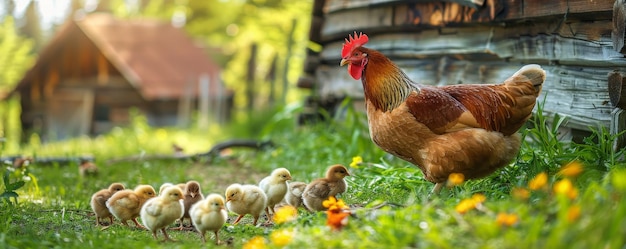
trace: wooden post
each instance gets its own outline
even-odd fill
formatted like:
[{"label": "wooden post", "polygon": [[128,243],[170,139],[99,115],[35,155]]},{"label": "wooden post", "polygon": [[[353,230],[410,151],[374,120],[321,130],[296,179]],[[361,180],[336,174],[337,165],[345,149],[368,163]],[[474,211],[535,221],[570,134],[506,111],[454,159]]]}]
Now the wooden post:
[{"label": "wooden post", "polygon": [[200,129],[204,129],[208,128],[209,122],[209,117],[208,119],[209,111],[209,91],[210,79],[207,74],[202,74],[199,78],[199,93],[200,97],[199,101],[198,126]]},{"label": "wooden post", "polygon": [[626,100],[626,76],[617,71],[614,71],[608,74],[609,96],[611,103],[615,109],[611,112],[611,116],[610,133],[613,135],[620,134],[614,143],[613,148],[614,150],[618,150],[622,148],[626,147]]},{"label": "wooden post", "polygon": [[292,55],[292,49],[294,42],[294,34],[297,23],[297,19],[292,19],[292,24],[287,37],[287,52],[285,56],[285,61],[283,69],[283,73],[282,77],[283,85],[281,103],[286,103],[286,97],[288,90],[288,72],[290,61],[290,59]]},{"label": "wooden post", "polygon": [[257,44],[253,43],[250,48],[250,57],[248,63],[247,75],[246,84],[247,109],[249,115],[251,115],[253,111],[255,95],[254,82],[255,78],[254,73],[255,75],[256,66]]},{"label": "wooden post", "polygon": [[624,40],[626,32],[626,0],[616,0],[613,7],[613,15],[612,19],[613,23],[613,29],[611,34],[614,50],[619,52],[626,53],[626,49],[624,46]]},{"label": "wooden post", "polygon": [[177,120],[178,127],[185,128],[189,125],[190,115],[192,107],[192,98],[194,85],[193,81],[185,83],[185,89],[183,95],[179,101]]}]

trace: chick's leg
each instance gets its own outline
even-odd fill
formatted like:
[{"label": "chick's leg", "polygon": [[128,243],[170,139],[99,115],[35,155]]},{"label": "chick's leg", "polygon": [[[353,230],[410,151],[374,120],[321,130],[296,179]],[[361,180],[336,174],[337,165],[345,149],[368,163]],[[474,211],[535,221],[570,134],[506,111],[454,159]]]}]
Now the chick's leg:
[{"label": "chick's leg", "polygon": [[220,244],[220,241],[218,235],[218,230],[216,230],[214,231],[215,235],[215,244],[218,245]]},{"label": "chick's leg", "polygon": [[234,220],[233,225],[235,225],[240,222],[240,221],[243,217],[245,215],[239,215],[235,221]]},{"label": "chick's leg", "polygon": [[177,241],[172,239],[168,236],[168,235],[165,228],[161,228],[162,233],[163,233],[165,238],[164,241]]},{"label": "chick's leg", "polygon": [[139,224],[137,220],[135,219],[137,218],[133,218],[132,220],[135,224],[137,228],[145,229],[145,227],[143,225]]},{"label": "chick's leg", "polygon": [[205,232],[203,231],[198,231],[200,235],[201,239],[204,245],[205,244],[206,244]]}]

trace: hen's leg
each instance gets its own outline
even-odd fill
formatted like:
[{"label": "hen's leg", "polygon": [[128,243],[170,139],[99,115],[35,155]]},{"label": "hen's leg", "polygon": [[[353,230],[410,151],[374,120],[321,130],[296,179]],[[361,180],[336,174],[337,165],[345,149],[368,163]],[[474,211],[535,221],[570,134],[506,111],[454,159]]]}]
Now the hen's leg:
[{"label": "hen's leg", "polygon": [[442,182],[438,182],[440,183],[436,183],[433,189],[429,195],[428,196],[429,200],[430,198],[434,193],[434,195],[438,195],[443,187],[444,185],[444,183]]}]

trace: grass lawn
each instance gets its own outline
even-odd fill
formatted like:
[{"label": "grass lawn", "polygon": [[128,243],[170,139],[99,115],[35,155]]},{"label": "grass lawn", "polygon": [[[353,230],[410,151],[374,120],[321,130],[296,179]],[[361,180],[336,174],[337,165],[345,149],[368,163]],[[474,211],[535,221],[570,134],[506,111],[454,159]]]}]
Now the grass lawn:
[{"label": "grass lawn", "polygon": [[[23,169],[14,169],[8,165],[3,166],[4,182],[0,187],[2,195],[0,217],[0,248],[196,248],[202,246],[199,234],[189,231],[169,231],[170,236],[179,241],[166,243],[155,241],[150,232],[117,224],[104,231],[97,227],[88,201],[92,194],[114,182],[122,182],[128,189],[140,184],[150,184],[156,189],[165,182],[178,183],[194,180],[200,181],[203,194],[218,193],[222,195],[230,183],[257,183],[274,168],[285,167],[290,170],[294,181],[310,181],[323,175],[327,166],[338,163],[348,166],[352,176],[346,178],[349,188],[340,198],[350,207],[352,213],[343,229],[335,230],[326,225],[326,213],[308,213],[301,207],[294,221],[268,226],[252,226],[249,215],[238,225],[227,224],[219,231],[222,245],[213,246],[213,235],[207,232],[208,248],[539,248],[624,248],[626,244],[626,205],[622,200],[626,192],[626,165],[623,151],[611,152],[612,137],[601,128],[581,144],[560,143],[556,138],[559,121],[549,125],[539,111],[531,127],[523,130],[525,138],[519,156],[508,166],[487,178],[465,182],[445,189],[438,195],[427,198],[434,184],[425,181],[417,168],[378,149],[369,139],[364,116],[349,110],[342,121],[297,127],[294,120],[298,109],[288,108],[257,121],[206,130],[155,129],[145,125],[145,121],[138,117],[130,128],[116,129],[107,135],[42,145],[36,137],[18,151],[0,151],[0,156],[23,154],[37,157],[94,155],[99,169],[98,176],[80,177],[76,164],[64,165],[44,165],[35,163]],[[133,155],[170,153],[172,143],[181,144],[189,154],[207,151],[214,143],[241,136],[272,140],[277,146],[263,150],[234,149],[224,156],[198,160],[139,160],[111,162],[112,159]],[[230,214],[230,223],[236,215]]]}]

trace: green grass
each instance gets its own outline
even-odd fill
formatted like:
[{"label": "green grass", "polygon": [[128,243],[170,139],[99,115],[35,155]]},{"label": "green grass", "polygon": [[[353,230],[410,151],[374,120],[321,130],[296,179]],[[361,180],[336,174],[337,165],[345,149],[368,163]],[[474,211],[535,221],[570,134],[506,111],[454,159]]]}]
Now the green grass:
[{"label": "green grass", "polygon": [[[131,188],[139,184],[149,184],[157,188],[163,183],[196,180],[201,183],[204,193],[221,193],[232,183],[256,183],[273,168],[286,167],[291,171],[294,180],[307,181],[322,176],[327,166],[338,163],[349,165],[354,156],[361,156],[364,161],[358,168],[350,168],[352,176],[347,178],[350,189],[340,197],[356,211],[341,231],[332,231],[326,224],[325,213],[310,214],[301,209],[297,221],[268,227],[252,227],[247,217],[242,224],[234,226],[227,224],[220,230],[220,237],[227,245],[238,249],[255,236],[262,236],[268,248],[280,248],[269,236],[276,231],[292,231],[292,237],[285,247],[292,248],[623,248],[626,242],[626,205],[621,201],[626,194],[626,165],[623,151],[614,152],[609,149],[613,138],[605,129],[596,129],[593,135],[580,144],[561,143],[556,140],[557,127],[566,119],[551,117],[559,121],[551,125],[539,110],[529,127],[523,130],[525,139],[519,156],[507,167],[484,179],[468,181],[457,187],[444,189],[440,195],[427,199],[433,184],[426,181],[416,167],[384,153],[369,140],[365,116],[351,110],[347,101],[344,106],[347,110],[340,121],[306,126],[294,125],[299,106],[290,106],[258,118],[249,126],[238,122],[224,128],[215,126],[207,130],[156,129],[146,126],[141,117],[136,117],[132,127],[116,129],[110,133],[96,138],[82,138],[50,144],[41,144],[35,136],[18,151],[0,151],[0,156],[19,153],[36,156],[65,156],[94,155],[101,172],[95,177],[79,177],[76,165],[30,165],[24,170],[8,171],[9,183],[25,181],[25,185],[17,190],[17,203],[12,199],[2,198],[0,216],[0,248],[198,248],[201,244],[199,236],[192,232],[171,231],[170,236],[180,241],[172,243],[156,242],[149,232],[117,225],[102,231],[97,227],[89,206],[89,198],[96,191],[116,180]],[[169,153],[172,142],[183,145],[189,153],[204,152],[216,143],[231,138],[270,139],[276,144],[275,148],[259,151],[235,149],[230,156],[208,160],[148,160],[108,163],[110,159],[140,154]],[[579,194],[573,199],[555,193],[552,187],[564,178],[557,173],[562,165],[576,159],[584,165],[584,173],[571,180]],[[528,199],[515,199],[511,193],[514,188],[527,188],[528,182],[541,172],[548,173],[548,182],[544,189],[530,192]],[[487,198],[479,207],[461,215],[455,209],[458,203],[476,193],[482,193]],[[499,225],[496,221],[499,213],[513,214],[519,219],[511,226]],[[567,217],[578,206],[581,214],[573,219]],[[0,185],[0,193],[8,191],[5,185]],[[206,248],[216,247],[209,243]]]}]

